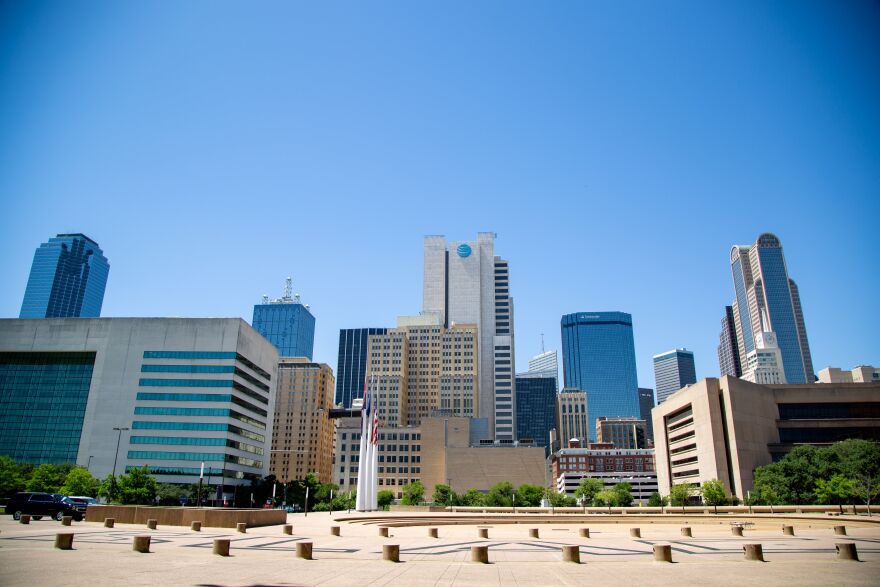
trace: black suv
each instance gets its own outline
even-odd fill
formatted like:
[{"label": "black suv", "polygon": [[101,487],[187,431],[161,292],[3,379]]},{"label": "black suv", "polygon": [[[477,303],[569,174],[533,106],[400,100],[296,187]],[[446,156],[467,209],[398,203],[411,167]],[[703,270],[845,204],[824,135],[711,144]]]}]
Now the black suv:
[{"label": "black suv", "polygon": [[65,516],[71,516],[77,521],[82,521],[83,515],[72,504],[58,500],[51,494],[37,492],[22,492],[14,495],[6,506],[6,512],[12,514],[14,520],[19,520],[22,514],[30,514],[34,520],[38,520],[45,516],[49,516],[59,521]]}]

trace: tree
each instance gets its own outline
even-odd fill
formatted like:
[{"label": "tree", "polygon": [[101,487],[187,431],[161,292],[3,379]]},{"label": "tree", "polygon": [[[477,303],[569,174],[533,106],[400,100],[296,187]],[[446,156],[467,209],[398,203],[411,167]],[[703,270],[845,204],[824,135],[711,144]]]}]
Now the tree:
[{"label": "tree", "polygon": [[847,478],[840,474],[835,474],[829,480],[821,479],[817,479],[815,492],[818,502],[825,504],[839,504],[840,512],[843,513],[842,504],[853,496],[854,492],[854,484],[852,480]]},{"label": "tree", "polygon": [[81,467],[74,467],[66,476],[64,483],[60,489],[60,493],[68,495],[96,497],[99,486],[99,481],[93,477],[91,473],[86,469]]},{"label": "tree", "polygon": [[384,510],[394,501],[395,497],[394,493],[389,490],[380,490],[377,494],[377,505]]},{"label": "tree", "polygon": [[880,477],[873,477],[869,474],[865,473],[857,473],[853,481],[853,491],[854,497],[866,503],[869,517],[871,517],[871,503],[880,493]]},{"label": "tree", "polygon": [[156,490],[156,496],[159,500],[159,505],[172,506],[181,505],[180,498],[185,497],[189,498],[191,491],[191,486],[168,483],[157,483]]},{"label": "tree", "polygon": [[418,505],[424,501],[425,488],[421,481],[416,480],[403,487],[403,497],[401,501],[401,505]]},{"label": "tree", "polygon": [[513,486],[509,481],[502,481],[493,486],[489,491],[486,497],[486,505],[497,507],[512,507],[514,491]]},{"label": "tree", "polygon": [[544,494],[544,488],[531,484],[523,484],[517,489],[516,496],[516,504],[522,507],[537,507],[541,505],[541,501]]},{"label": "tree", "polygon": [[435,505],[442,506],[451,506],[456,505],[457,500],[457,496],[450,486],[445,484],[436,485],[432,496],[432,500]]},{"label": "tree", "polygon": [[24,466],[16,462],[8,456],[0,455],[0,498],[7,498],[18,492],[24,491],[26,487],[31,471]]},{"label": "tree", "polygon": [[63,467],[51,464],[42,464],[35,469],[30,479],[27,483],[27,491],[54,493],[58,493],[71,467]]},{"label": "tree", "polygon": [[770,506],[772,515],[773,512],[773,505],[780,504],[780,497],[774,485],[767,484],[762,486],[758,494],[760,501]]},{"label": "tree", "polygon": [[588,477],[581,478],[581,481],[574,493],[575,497],[582,501],[580,502],[585,505],[592,504],[595,498],[596,494],[604,489],[604,484],[599,479]]},{"label": "tree", "polygon": [[673,485],[670,491],[669,499],[670,498],[671,505],[676,506],[681,506],[684,514],[684,506],[686,506],[689,499],[693,493],[695,488],[692,484],[684,483],[683,484]]},{"label": "tree", "polygon": [[608,489],[603,489],[596,494],[594,498],[594,505],[601,506],[606,506],[610,509],[615,502],[616,496],[615,491]]},{"label": "tree", "polygon": [[633,499],[631,485],[625,482],[621,482],[614,485],[612,489],[614,496],[614,505],[618,507],[628,507],[632,505]]},{"label": "tree", "polygon": [[119,476],[117,480],[118,498],[124,504],[153,504],[156,495],[157,487],[155,478],[151,475],[148,466],[132,468],[129,473]]},{"label": "tree", "polygon": [[728,501],[726,490],[722,482],[717,479],[713,479],[704,482],[702,485],[702,496],[705,503],[714,507],[714,513],[717,513],[717,505],[725,505]]},{"label": "tree", "polygon": [[108,503],[117,501],[118,489],[117,479],[112,473],[99,483],[98,496],[105,498]]},{"label": "tree", "polygon": [[480,507],[486,505],[486,495],[475,489],[472,488],[467,490],[464,494],[460,496],[461,505],[473,507]]},{"label": "tree", "polygon": [[658,492],[653,492],[649,499],[648,505],[651,507],[664,507],[668,504],[669,500],[668,496],[663,496]]}]

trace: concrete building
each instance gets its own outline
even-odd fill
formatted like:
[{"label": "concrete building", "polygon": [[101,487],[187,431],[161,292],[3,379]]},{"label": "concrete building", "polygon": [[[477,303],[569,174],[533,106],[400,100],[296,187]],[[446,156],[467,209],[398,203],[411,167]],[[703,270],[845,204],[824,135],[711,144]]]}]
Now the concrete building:
[{"label": "concrete building", "polygon": [[657,478],[654,462],[654,451],[650,449],[621,449],[613,447],[609,444],[594,443],[585,448],[575,445],[559,450],[551,456],[551,473],[554,487],[559,491],[572,496],[584,477],[598,478],[608,490],[618,483],[626,482],[631,485],[635,503],[645,504],[653,492],[657,491]]},{"label": "concrete building", "polygon": [[253,319],[253,327],[276,347],[280,357],[304,357],[311,360],[313,353],[315,326],[315,319],[308,306],[301,303],[299,294],[292,294],[292,279],[288,276],[282,298],[270,299],[264,294],[262,303],[254,306]]},{"label": "concrete building", "polygon": [[649,388],[638,388],[639,399],[640,419],[646,422],[648,440],[653,447],[653,422],[651,416],[651,411],[655,405],[654,390]]},{"label": "concrete building", "polygon": [[880,369],[870,366],[860,366],[855,367],[850,371],[844,371],[839,368],[827,367],[819,372],[818,377],[820,383],[863,383],[876,382],[880,381]]},{"label": "concrete building", "polygon": [[228,495],[232,486],[268,474],[276,391],[277,349],[240,319],[124,318],[0,320],[0,452],[25,463],[77,463],[101,478],[136,467],[148,465],[160,482],[193,484],[198,481],[201,463],[205,463],[205,481],[208,486],[223,484]]},{"label": "concrete building", "polygon": [[656,462],[660,492],[667,496],[672,484],[687,483],[701,484],[710,479],[720,479],[730,492],[743,499],[753,487],[754,470],[781,458],[798,444],[826,445],[849,438],[880,440],[880,383],[849,384],[761,385],[725,375],[722,379],[705,379],[674,394],[652,411],[654,421]]},{"label": "concrete building", "polygon": [[35,253],[20,312],[20,318],[84,317],[99,317],[103,301],[110,265],[99,245],[83,233],[60,234],[39,246]]},{"label": "concrete building", "polygon": [[552,377],[556,385],[555,391],[559,391],[558,380],[558,365],[557,350],[543,352],[531,358],[528,363],[528,372],[517,374],[517,377]]},{"label": "concrete building", "polygon": [[281,358],[278,366],[277,395],[275,406],[270,471],[279,480],[285,482],[304,478],[309,473],[314,473],[322,483],[330,483],[331,477],[334,425],[330,418],[330,411],[333,407],[334,377],[330,367],[322,363],[314,363],[305,358]]},{"label": "concrete building", "polygon": [[576,439],[582,444],[588,444],[590,435],[588,412],[588,396],[585,391],[575,388],[564,388],[557,396],[557,421],[559,428],[559,439],[563,446],[572,439]]},{"label": "concrete building", "polygon": [[515,380],[513,300],[510,295],[508,262],[494,254],[495,233],[478,233],[476,241],[454,241],[447,244],[444,236],[426,236],[424,245],[423,314],[439,315],[441,325],[448,328],[455,324],[475,324],[479,333],[478,341],[479,353],[479,403],[476,413],[488,420],[490,433],[495,438],[512,440],[516,438],[515,423]]},{"label": "concrete building", "polygon": [[671,394],[688,385],[696,382],[695,364],[693,352],[683,349],[674,349],[653,356],[656,395],[658,404],[662,403]]},{"label": "concrete building", "polygon": [[733,310],[733,306],[725,306],[725,315],[721,322],[721,332],[719,336],[719,343],[717,350],[720,374],[721,376],[728,375],[736,377],[742,377],[742,367],[740,361],[740,351],[738,345]]},{"label": "concrete building", "polygon": [[360,328],[356,329],[340,329],[336,379],[335,405],[351,409],[354,399],[362,397],[366,379],[366,365],[367,361],[368,339],[370,335],[383,335],[387,333],[387,328]]},{"label": "concrete building", "polygon": [[596,421],[596,433],[597,443],[604,443],[611,444],[614,448],[625,449],[643,449],[648,448],[647,437],[647,426],[645,420],[634,418],[617,418],[599,417]]},{"label": "concrete building", "polygon": [[781,353],[774,332],[760,332],[755,337],[755,348],[747,354],[745,367],[742,378],[753,383],[764,384],[782,384],[786,382]]},{"label": "concrete building", "polygon": [[517,430],[521,440],[530,439],[538,446],[544,446],[548,456],[550,451],[550,431],[557,429],[556,382],[556,377],[516,377],[517,410]]}]

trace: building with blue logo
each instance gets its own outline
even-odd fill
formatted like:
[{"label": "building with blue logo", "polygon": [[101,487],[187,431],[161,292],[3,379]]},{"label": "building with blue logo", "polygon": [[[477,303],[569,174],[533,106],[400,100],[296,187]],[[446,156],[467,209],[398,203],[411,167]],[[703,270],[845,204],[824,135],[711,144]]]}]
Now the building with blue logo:
[{"label": "building with blue logo", "polygon": [[588,404],[588,418],[591,440],[595,440],[594,424],[597,417],[636,417],[640,415],[635,354],[631,315],[623,312],[580,312],[563,316],[561,322],[563,365],[563,380],[566,388],[577,388],[586,392]]},{"label": "building with blue logo", "polygon": [[60,234],[39,246],[35,253],[20,313],[20,318],[77,317],[99,317],[101,310],[110,266],[99,245],[83,233]]},{"label": "building with blue logo", "polygon": [[314,343],[315,319],[308,306],[301,303],[299,295],[292,295],[292,285],[291,278],[287,277],[284,296],[280,298],[270,300],[267,296],[263,296],[263,303],[254,306],[253,321],[253,327],[276,347],[281,357],[304,357],[312,360]]}]

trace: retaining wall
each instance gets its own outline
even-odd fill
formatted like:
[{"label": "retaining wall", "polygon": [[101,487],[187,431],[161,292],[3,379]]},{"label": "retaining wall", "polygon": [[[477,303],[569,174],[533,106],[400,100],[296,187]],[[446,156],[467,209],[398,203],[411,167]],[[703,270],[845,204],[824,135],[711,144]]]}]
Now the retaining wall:
[{"label": "retaining wall", "polygon": [[117,523],[130,524],[146,524],[148,519],[156,519],[159,526],[188,526],[194,521],[201,521],[203,527],[212,527],[235,528],[238,523],[245,523],[250,527],[286,524],[287,514],[283,509],[249,509],[203,508],[108,505],[90,505],[87,510],[85,520],[91,522],[101,522],[106,518],[115,518]]}]

